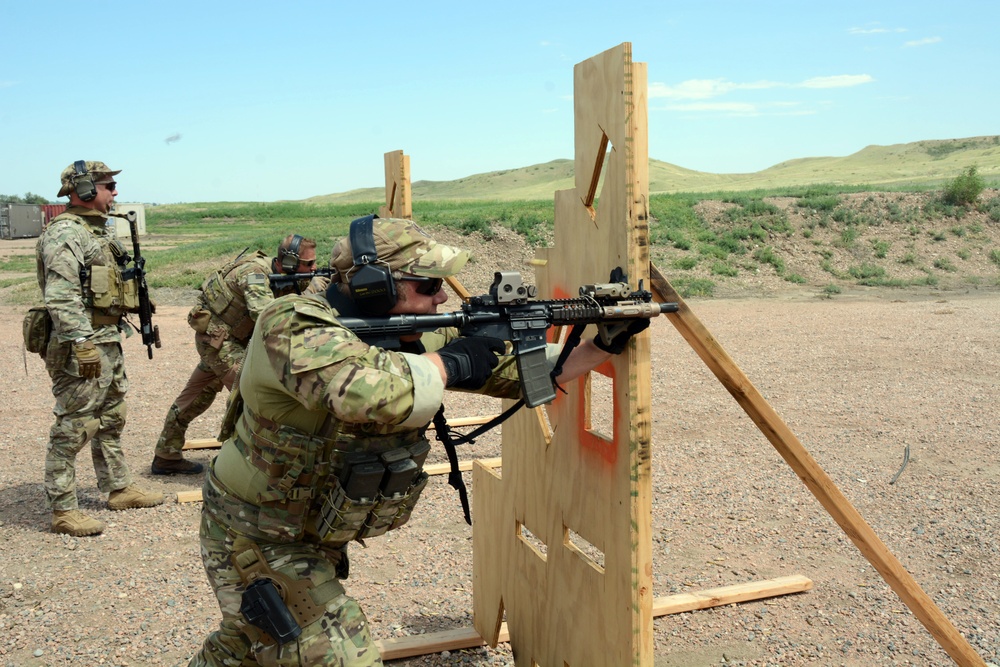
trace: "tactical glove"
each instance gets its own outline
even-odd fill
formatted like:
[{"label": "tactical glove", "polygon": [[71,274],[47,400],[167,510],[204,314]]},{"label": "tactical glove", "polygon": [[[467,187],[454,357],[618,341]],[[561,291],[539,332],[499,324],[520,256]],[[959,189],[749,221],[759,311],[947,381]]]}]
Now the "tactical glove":
[{"label": "tactical glove", "polygon": [[87,379],[94,379],[100,377],[101,373],[101,359],[100,354],[93,342],[86,340],[79,343],[73,343],[73,351],[78,363],[79,371],[81,377]]},{"label": "tactical glove", "polygon": [[444,365],[447,377],[446,386],[474,390],[483,387],[500,361],[497,355],[506,350],[506,343],[498,338],[473,336],[455,339],[437,351]]},{"label": "tactical glove", "polygon": [[609,343],[605,344],[599,335],[593,339],[594,344],[600,349],[615,355],[621,354],[625,349],[629,341],[632,337],[648,328],[650,323],[650,319],[637,319],[632,321],[625,330],[615,335]]}]

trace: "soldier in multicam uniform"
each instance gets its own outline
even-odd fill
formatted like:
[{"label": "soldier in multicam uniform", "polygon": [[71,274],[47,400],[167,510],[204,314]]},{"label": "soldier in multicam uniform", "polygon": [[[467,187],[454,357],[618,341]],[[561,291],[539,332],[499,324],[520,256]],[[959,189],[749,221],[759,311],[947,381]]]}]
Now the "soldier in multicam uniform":
[{"label": "soldier in multicam uniform", "polygon": [[116,191],[115,175],[119,174],[100,161],[79,161],[62,171],[59,196],[70,196],[68,209],[50,222],[40,236],[36,248],[37,277],[52,324],[52,335],[45,352],[45,364],[53,383],[55,421],[52,426],[46,455],[45,486],[48,503],[53,512],[51,531],[76,536],[96,535],[104,531],[104,523],[78,510],[75,461],[80,450],[89,442],[99,489],[109,495],[107,507],[114,510],[157,506],[163,502],[163,494],[148,492],[133,483],[119,440],[126,420],[125,397],[128,387],[121,344],[121,331],[131,332],[123,318],[125,312],[134,312],[138,305],[136,285],[123,280],[119,260],[126,255],[124,247],[107,231],[106,224]]},{"label": "soldier in multicam uniform", "polygon": [[[376,219],[370,223],[369,242],[378,256],[359,259],[353,248],[354,234],[337,242],[331,257],[332,283],[325,295],[289,296],[274,300],[259,316],[224,424],[235,426],[205,477],[200,535],[203,561],[224,616],[218,631],[211,633],[189,666],[308,665],[368,666],[382,664],[361,608],[339,582],[348,575],[347,543],[373,537],[404,525],[428,479],[421,466],[429,448],[424,431],[442,403],[445,387],[509,398],[519,397],[520,390],[514,357],[497,358],[507,344],[494,338],[460,337],[454,329],[402,338],[399,352],[369,346],[338,322],[338,315],[357,315],[362,296],[379,291],[355,278],[367,266],[380,266],[392,280],[396,294],[385,314],[432,313],[448,299],[442,288],[442,279],[456,274],[468,260],[468,252],[437,243],[410,220]],[[566,382],[591,369],[625,347],[630,332],[609,352],[587,340],[571,352],[558,379]],[[280,608],[288,608],[295,623],[281,622]],[[551,346],[553,366],[559,348]],[[279,644],[270,633],[284,634]]]},{"label": "soldier in multicam uniform", "polygon": [[[202,285],[197,303],[188,314],[188,322],[195,332],[195,344],[200,360],[184,388],[169,409],[155,449],[151,470],[153,475],[197,474],[203,471],[202,464],[184,459],[182,452],[188,425],[210,407],[223,388],[231,389],[255,323],[261,311],[280,293],[271,288],[269,273],[308,273],[314,271],[316,260],[316,241],[291,233],[279,245],[277,255],[273,260],[260,251],[248,255],[242,254],[209,276]],[[294,285],[287,289],[298,291]]]}]

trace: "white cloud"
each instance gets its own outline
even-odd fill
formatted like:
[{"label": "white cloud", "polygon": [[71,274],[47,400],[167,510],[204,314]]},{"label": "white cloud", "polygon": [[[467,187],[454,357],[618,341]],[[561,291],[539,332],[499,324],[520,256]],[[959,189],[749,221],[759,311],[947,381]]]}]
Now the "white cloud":
[{"label": "white cloud", "polygon": [[0,89],[13,87],[18,84],[16,83],[18,82],[10,81],[0,81]]},{"label": "white cloud", "polygon": [[654,82],[648,85],[648,94],[650,98],[661,98],[677,100],[704,100],[723,96],[735,91],[772,89],[777,88],[808,88],[813,89],[849,87],[873,82],[874,78],[866,74],[859,75],[840,75],[810,78],[798,83],[787,83],[764,80],[752,82],[738,83],[722,79],[700,80],[688,80],[675,85]]},{"label": "white cloud", "polygon": [[918,47],[941,42],[943,38],[936,36],[917,40],[908,41],[904,43],[904,47]]},{"label": "white cloud", "polygon": [[[906,32],[907,28],[893,28],[873,27],[869,28],[857,27],[852,27],[848,29],[848,34],[861,35],[875,34],[898,33]],[[878,26],[878,23],[873,25]]]},{"label": "white cloud", "polygon": [[691,103],[669,104],[658,109],[661,110],[686,113],[713,113],[728,116],[798,116],[816,114],[815,110],[803,108],[798,102],[775,102],[760,104],[737,102],[695,102]]},{"label": "white cloud", "polygon": [[799,84],[798,87],[809,88],[833,88],[850,87],[873,82],[874,78],[866,74],[860,75],[840,75],[821,77],[814,77],[806,80]]},{"label": "white cloud", "polygon": [[704,111],[738,113],[755,113],[759,110],[757,105],[749,103],[723,102],[708,102],[704,103],[670,104],[663,108],[673,111]]},{"label": "white cloud", "polygon": [[744,83],[737,83],[722,79],[713,79],[711,80],[688,80],[674,86],[655,82],[649,85],[648,92],[650,98],[689,99],[707,99],[720,96],[736,90],[764,89],[782,87],[786,85],[778,82],[763,81]]}]

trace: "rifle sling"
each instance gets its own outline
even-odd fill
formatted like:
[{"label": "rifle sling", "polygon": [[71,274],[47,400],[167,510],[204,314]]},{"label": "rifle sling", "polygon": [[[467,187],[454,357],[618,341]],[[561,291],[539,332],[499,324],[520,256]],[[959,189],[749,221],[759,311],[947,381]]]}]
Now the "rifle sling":
[{"label": "rifle sling", "polygon": [[[451,467],[447,483],[458,491],[465,519],[468,524],[472,524],[467,491],[459,466],[456,446],[474,443],[476,437],[504,422],[524,405],[524,399],[520,399],[501,414],[475,429],[470,433],[456,438],[452,436],[452,430],[444,417],[444,404],[440,407],[433,420],[438,439],[444,446]],[[563,365],[572,351],[580,342],[586,325],[578,324],[573,326],[554,367],[551,373],[552,382],[561,392],[566,393],[564,389],[556,383],[555,378],[562,373]]]},{"label": "rifle sling", "polygon": [[472,524],[467,489],[463,480],[459,465],[455,443],[451,438],[450,429],[444,416],[444,406],[442,403],[433,420],[438,439],[443,443],[451,468],[448,477],[448,484],[458,491],[465,521],[470,525]]}]

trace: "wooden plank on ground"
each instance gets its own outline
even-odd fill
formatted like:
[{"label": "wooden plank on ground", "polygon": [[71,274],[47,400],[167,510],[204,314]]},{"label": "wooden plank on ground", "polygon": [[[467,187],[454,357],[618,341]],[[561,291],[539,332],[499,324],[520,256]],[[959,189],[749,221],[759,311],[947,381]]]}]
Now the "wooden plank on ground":
[{"label": "wooden plank on ground", "polygon": [[[177,503],[199,502],[202,501],[202,491],[199,489],[195,490],[177,492]],[[450,470],[450,464],[446,463],[432,464],[424,466],[424,471],[429,475],[434,475],[447,474]],[[501,466],[502,460],[501,456],[496,458],[483,459],[477,460],[483,465],[489,468],[497,468]],[[464,461],[459,463],[459,469],[462,471],[468,471],[472,469],[473,461]]]},{"label": "wooden plank on ground", "polygon": [[[790,594],[811,590],[813,582],[803,575],[792,575],[774,579],[715,588],[693,593],[686,593],[656,598],[653,603],[653,613],[656,617],[678,613]],[[392,639],[375,641],[383,660],[391,660],[484,646],[487,642],[472,628],[461,628]],[[500,627],[498,642],[509,642],[508,624],[503,623]]]},{"label": "wooden plank on ground", "polygon": [[181,449],[185,450],[206,449],[220,448],[221,444],[217,439],[211,438],[205,439],[193,439],[185,441],[184,445]]}]

